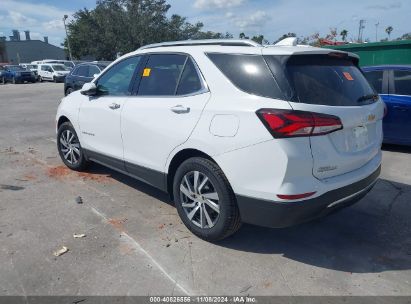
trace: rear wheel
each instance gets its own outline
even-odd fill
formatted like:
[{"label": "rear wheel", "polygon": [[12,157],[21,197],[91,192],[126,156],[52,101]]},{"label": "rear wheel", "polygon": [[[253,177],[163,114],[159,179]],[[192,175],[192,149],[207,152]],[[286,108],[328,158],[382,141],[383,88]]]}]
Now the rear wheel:
[{"label": "rear wheel", "polygon": [[6,83],[4,75],[2,78],[1,76],[1,83],[4,84]]},{"label": "rear wheel", "polygon": [[60,156],[65,165],[71,169],[79,171],[84,170],[88,164],[83,151],[76,132],[70,122],[65,122],[59,127],[57,137],[57,145]]},{"label": "rear wheel", "polygon": [[212,161],[204,158],[196,157],[187,160],[181,164],[176,173],[173,184],[173,191],[175,204],[179,214],[183,222],[189,230],[199,237],[208,241],[217,241],[225,238],[236,232],[240,228],[241,224],[240,216],[235,197],[230,185],[222,170]]}]

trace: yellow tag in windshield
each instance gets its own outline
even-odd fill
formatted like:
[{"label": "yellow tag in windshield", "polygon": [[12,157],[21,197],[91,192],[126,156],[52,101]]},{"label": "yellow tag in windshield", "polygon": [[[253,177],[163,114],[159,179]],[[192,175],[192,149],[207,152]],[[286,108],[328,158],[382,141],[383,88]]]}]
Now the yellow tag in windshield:
[{"label": "yellow tag in windshield", "polygon": [[151,69],[149,68],[145,68],[143,72],[143,77],[149,77],[150,75]]}]

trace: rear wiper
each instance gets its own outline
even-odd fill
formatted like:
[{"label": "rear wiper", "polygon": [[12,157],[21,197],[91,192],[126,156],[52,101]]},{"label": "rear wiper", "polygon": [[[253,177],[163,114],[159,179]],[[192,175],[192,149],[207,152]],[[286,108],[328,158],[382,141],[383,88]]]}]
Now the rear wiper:
[{"label": "rear wiper", "polygon": [[357,101],[357,102],[361,102],[372,99],[375,100],[377,100],[379,96],[377,95],[379,94],[367,94],[369,95],[364,95],[358,98]]}]

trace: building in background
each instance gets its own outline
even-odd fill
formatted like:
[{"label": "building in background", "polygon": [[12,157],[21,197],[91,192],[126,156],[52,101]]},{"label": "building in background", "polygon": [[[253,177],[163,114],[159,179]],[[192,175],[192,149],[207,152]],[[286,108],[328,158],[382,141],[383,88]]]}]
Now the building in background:
[{"label": "building in background", "polygon": [[345,51],[351,52],[356,54],[360,56],[359,66],[387,65],[385,64],[411,64],[411,40],[400,40],[396,41],[392,41],[369,43],[355,44],[335,45],[330,46],[330,44],[322,47]]},{"label": "building in background", "polygon": [[9,40],[5,37],[0,37],[0,63],[4,63],[17,64],[46,59],[58,59],[63,60],[68,59],[64,49],[48,43],[48,37],[44,37],[44,41],[38,40],[31,40],[30,35],[30,31],[25,31],[25,40],[21,40],[20,33],[18,30],[13,30]]}]

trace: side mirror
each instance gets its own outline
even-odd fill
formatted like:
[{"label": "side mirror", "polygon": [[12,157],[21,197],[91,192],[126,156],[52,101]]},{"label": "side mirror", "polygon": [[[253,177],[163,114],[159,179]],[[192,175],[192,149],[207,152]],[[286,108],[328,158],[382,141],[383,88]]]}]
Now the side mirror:
[{"label": "side mirror", "polygon": [[81,94],[89,96],[92,96],[97,94],[97,88],[95,84],[96,83],[90,82],[89,83],[85,83],[80,91]]}]

